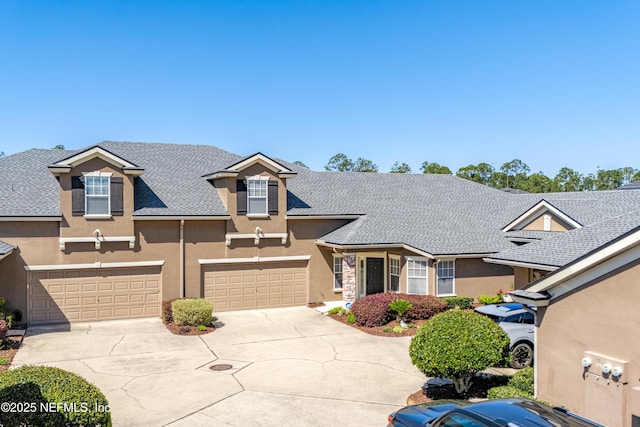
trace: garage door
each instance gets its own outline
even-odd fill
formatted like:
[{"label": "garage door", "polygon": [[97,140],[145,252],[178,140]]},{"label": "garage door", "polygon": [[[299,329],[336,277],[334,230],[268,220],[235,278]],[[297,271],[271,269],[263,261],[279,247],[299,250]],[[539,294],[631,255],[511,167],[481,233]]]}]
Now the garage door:
[{"label": "garage door", "polygon": [[134,268],[90,269],[44,271],[30,271],[28,278],[28,293],[29,299],[28,310],[29,324],[36,324],[122,319],[160,316],[161,288],[160,267],[138,267]]},{"label": "garage door", "polygon": [[204,285],[204,297],[214,302],[214,311],[220,311],[295,306],[307,304],[307,289],[308,277],[306,261],[287,262],[250,263],[234,264],[217,264],[203,267]]}]

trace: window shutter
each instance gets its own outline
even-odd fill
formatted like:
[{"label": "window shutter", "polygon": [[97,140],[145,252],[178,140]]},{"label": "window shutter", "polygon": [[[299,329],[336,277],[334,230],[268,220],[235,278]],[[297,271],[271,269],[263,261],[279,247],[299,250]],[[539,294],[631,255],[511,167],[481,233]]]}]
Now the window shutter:
[{"label": "window shutter", "polygon": [[83,177],[77,176],[71,176],[72,198],[72,216],[83,216],[85,213],[85,192],[84,188]]},{"label": "window shutter", "polygon": [[111,215],[116,216],[123,216],[123,177],[112,177],[110,180],[110,187]]},{"label": "window shutter", "polygon": [[237,215],[247,215],[247,186],[245,180],[237,180]]},{"label": "window shutter", "polygon": [[269,214],[276,215],[278,214],[278,181],[272,180],[268,180],[268,206]]}]

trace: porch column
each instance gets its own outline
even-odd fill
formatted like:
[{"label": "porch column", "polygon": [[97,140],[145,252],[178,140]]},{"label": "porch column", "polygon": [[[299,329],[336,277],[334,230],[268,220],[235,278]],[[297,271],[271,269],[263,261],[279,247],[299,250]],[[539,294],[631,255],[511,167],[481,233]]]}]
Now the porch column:
[{"label": "porch column", "polygon": [[352,302],[356,300],[357,285],[356,280],[356,258],[355,254],[343,254],[342,271],[342,283],[343,287],[342,291],[343,301]]}]

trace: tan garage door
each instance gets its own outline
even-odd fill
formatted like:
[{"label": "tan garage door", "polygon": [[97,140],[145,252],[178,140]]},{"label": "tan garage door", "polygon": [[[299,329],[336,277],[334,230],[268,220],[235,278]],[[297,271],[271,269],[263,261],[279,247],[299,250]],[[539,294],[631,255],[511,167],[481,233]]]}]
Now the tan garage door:
[{"label": "tan garage door", "polygon": [[204,285],[204,297],[214,302],[214,311],[221,311],[294,306],[307,304],[307,287],[308,277],[306,261],[287,262],[250,263],[234,264],[216,264],[203,267]]},{"label": "tan garage door", "polygon": [[44,271],[30,271],[28,277],[29,315],[29,324],[39,324],[151,317],[160,316],[161,288],[160,267],[137,267],[135,268],[88,269]]}]

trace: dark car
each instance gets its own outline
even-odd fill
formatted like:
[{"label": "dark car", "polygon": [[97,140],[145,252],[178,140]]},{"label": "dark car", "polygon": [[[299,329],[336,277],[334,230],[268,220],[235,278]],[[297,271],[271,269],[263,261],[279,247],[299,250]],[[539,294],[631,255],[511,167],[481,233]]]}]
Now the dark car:
[{"label": "dark car", "polygon": [[531,311],[527,311],[522,304],[509,303],[507,304],[494,304],[478,307],[475,311],[491,318],[506,332],[510,339],[511,358],[510,363],[511,367],[518,369],[533,365],[534,353],[534,315]]},{"label": "dark car", "polygon": [[407,406],[389,415],[388,420],[388,427],[523,427],[605,427],[562,408],[555,408],[524,398],[512,399],[490,400],[478,403],[468,404],[468,402],[454,402],[448,401],[443,404],[436,402]]}]

